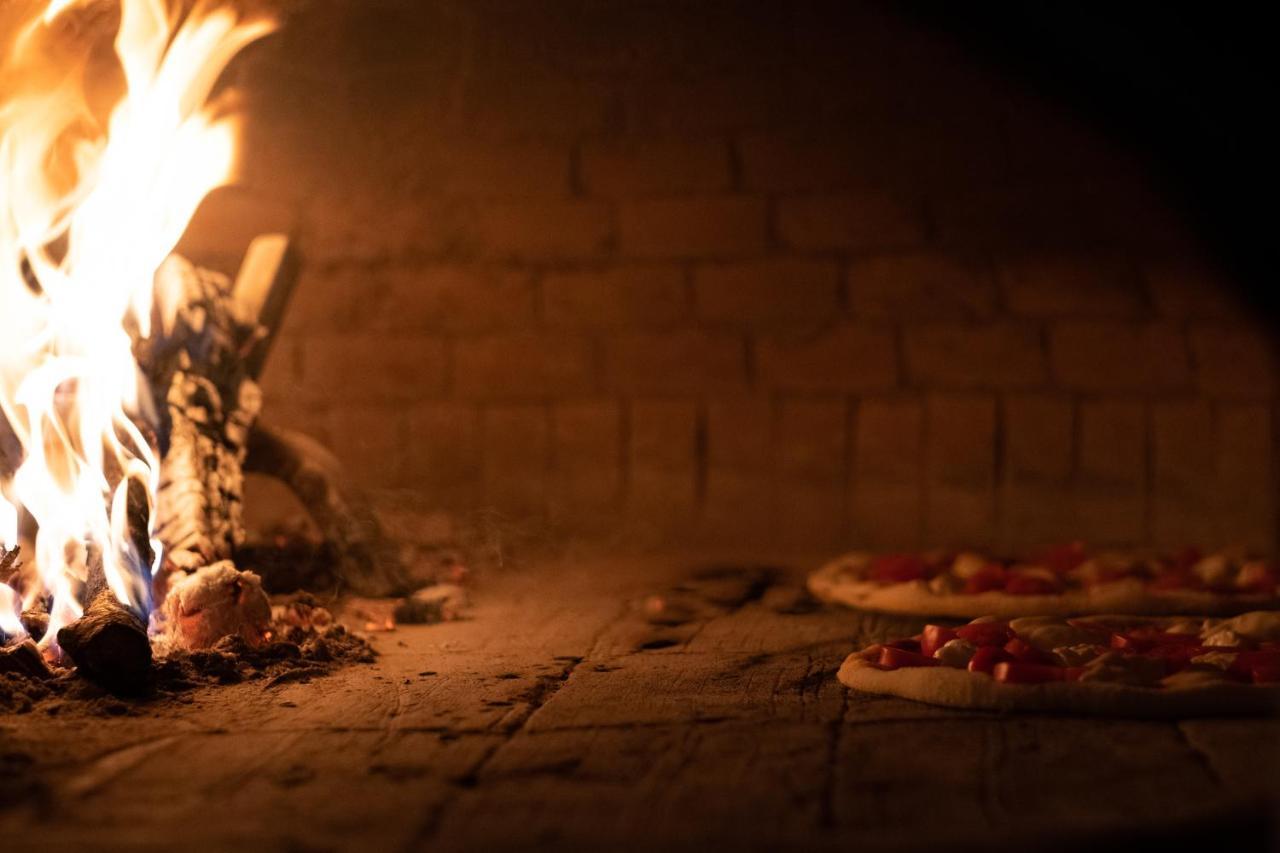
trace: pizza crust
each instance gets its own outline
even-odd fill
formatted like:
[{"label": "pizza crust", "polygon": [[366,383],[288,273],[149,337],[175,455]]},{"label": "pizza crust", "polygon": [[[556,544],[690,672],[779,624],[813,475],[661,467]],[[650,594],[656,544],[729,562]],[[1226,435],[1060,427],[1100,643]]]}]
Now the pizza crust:
[{"label": "pizza crust", "polygon": [[998,591],[969,594],[939,594],[930,590],[924,580],[887,585],[848,578],[848,567],[870,559],[870,555],[851,554],[828,563],[811,574],[807,583],[809,591],[820,600],[866,610],[913,615],[970,618],[985,616],[1012,618],[1020,616],[1066,616],[1099,613],[1227,615],[1254,610],[1280,607],[1280,599],[1266,595],[1228,596],[1196,591],[1159,592],[1141,589],[1123,582],[1103,585],[1090,592],[1069,592],[1052,595],[1011,595]]},{"label": "pizza crust", "polygon": [[866,692],[903,698],[946,707],[1000,711],[1042,711],[1097,715],[1154,718],[1273,714],[1280,710],[1280,685],[1252,685],[1227,682],[1205,686],[1152,688],[1098,681],[1010,684],[998,682],[988,675],[947,667],[910,667],[883,671],[854,653],[847,658],[837,673],[839,681],[847,687]]}]

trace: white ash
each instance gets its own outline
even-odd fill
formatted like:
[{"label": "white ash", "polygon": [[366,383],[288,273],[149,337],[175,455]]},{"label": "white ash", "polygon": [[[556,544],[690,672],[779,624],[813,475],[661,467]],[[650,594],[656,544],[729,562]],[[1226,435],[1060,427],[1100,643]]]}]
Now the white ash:
[{"label": "white ash", "polygon": [[254,646],[261,644],[267,640],[272,616],[271,606],[257,573],[239,570],[229,561],[221,561],[175,580],[169,589],[162,608],[165,639],[174,647],[188,650],[210,648],[224,637],[235,636]]}]

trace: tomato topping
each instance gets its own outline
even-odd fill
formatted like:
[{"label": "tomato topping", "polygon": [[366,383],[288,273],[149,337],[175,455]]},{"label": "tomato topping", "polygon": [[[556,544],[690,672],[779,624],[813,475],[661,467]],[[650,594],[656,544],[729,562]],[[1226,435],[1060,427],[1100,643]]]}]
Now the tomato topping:
[{"label": "tomato topping", "polygon": [[1002,622],[969,623],[954,629],[957,637],[964,639],[978,646],[1002,646],[1014,636],[1007,624]]},{"label": "tomato topping", "polygon": [[1174,568],[1158,573],[1149,581],[1148,588],[1156,590],[1172,590],[1195,589],[1199,588],[1203,585],[1201,579],[1189,569]]},{"label": "tomato topping", "polygon": [[965,594],[975,594],[1004,588],[1009,576],[1007,571],[1001,564],[992,562],[988,564],[966,580],[964,590]]},{"label": "tomato topping", "polygon": [[1009,660],[1009,654],[999,645],[987,645],[978,648],[968,664],[969,671],[991,674],[996,664]]},{"label": "tomato topping", "polygon": [[957,637],[955,631],[946,627],[931,624],[925,626],[920,640],[921,653],[932,658],[933,654],[949,641]]},{"label": "tomato topping", "polygon": [[1202,648],[1199,637],[1191,634],[1174,634],[1155,629],[1138,628],[1127,632],[1118,632],[1112,635],[1110,642],[1111,648],[1140,653],[1165,648],[1187,649],[1198,650]]},{"label": "tomato topping", "polygon": [[1071,681],[1078,680],[1082,672],[1082,667],[1064,667],[1015,661],[1007,661],[996,664],[993,671],[993,676],[997,681],[1006,683],[1029,684],[1059,681]]},{"label": "tomato topping", "polygon": [[1201,550],[1194,546],[1185,546],[1173,556],[1172,561],[1174,568],[1183,572],[1189,572],[1203,557]]},{"label": "tomato topping", "polygon": [[1280,682],[1280,664],[1256,664],[1250,668],[1251,680],[1255,683],[1276,683]]},{"label": "tomato topping", "polygon": [[1256,672],[1261,672],[1265,675],[1270,672],[1280,671],[1280,650],[1270,649],[1238,651],[1234,648],[1227,651],[1237,651],[1236,657],[1228,668],[1230,673],[1244,680],[1257,680]]},{"label": "tomato topping", "polygon": [[873,580],[883,583],[902,583],[918,580],[928,579],[929,575],[928,567],[924,560],[916,555],[884,555],[876,558],[871,565],[870,575]]},{"label": "tomato topping", "polygon": [[934,666],[940,665],[937,660],[919,653],[896,648],[889,646],[883,646],[878,662],[880,666],[891,669],[907,667]]},{"label": "tomato topping", "polygon": [[1078,541],[1050,547],[1036,557],[1036,561],[1055,572],[1060,574],[1064,574],[1079,566],[1087,559],[1087,550],[1083,542]]},{"label": "tomato topping", "polygon": [[1060,590],[1060,585],[1045,578],[1015,573],[1005,585],[1005,591],[1012,595],[1043,595],[1054,594]]},{"label": "tomato topping", "polygon": [[1006,643],[1003,648],[1013,660],[1020,662],[1042,664],[1052,664],[1052,659],[1042,652],[1021,638],[1015,636]]}]

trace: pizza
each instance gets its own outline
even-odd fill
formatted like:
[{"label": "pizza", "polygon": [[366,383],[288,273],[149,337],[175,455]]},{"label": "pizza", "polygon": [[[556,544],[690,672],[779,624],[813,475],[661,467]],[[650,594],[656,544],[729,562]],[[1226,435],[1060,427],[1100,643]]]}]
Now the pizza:
[{"label": "pizza", "polygon": [[1280,607],[1280,566],[1270,561],[1220,554],[1205,555],[1191,548],[1173,556],[1145,556],[1121,553],[1090,553],[1080,542],[1054,547],[1026,560],[998,559],[973,551],[924,554],[850,553],[820,568],[808,578],[809,590],[819,599],[863,609],[895,613],[972,618],[981,615],[1014,616],[1104,613],[1224,615]]},{"label": "pizza", "polygon": [[952,707],[1008,711],[1049,711],[1147,717],[1166,717],[1276,712],[1280,707],[1280,612],[1258,611],[1227,618],[1152,617],[1100,615],[1074,618],[1041,616],[1016,618],[981,617],[956,628],[930,624],[916,637],[867,647],[848,656],[838,672],[839,681],[852,689]]}]

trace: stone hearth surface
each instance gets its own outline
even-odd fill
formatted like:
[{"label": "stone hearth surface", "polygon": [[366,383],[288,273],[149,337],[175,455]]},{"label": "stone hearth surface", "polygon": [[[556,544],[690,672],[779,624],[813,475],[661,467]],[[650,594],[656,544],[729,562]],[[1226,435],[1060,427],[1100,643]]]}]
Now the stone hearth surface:
[{"label": "stone hearth surface", "polygon": [[247,683],[192,691],[188,701],[133,705],[117,716],[35,713],[0,716],[0,839],[46,851],[136,849],[386,850],[807,848],[878,850],[1020,848],[1031,842],[1098,849],[1098,839],[1184,842],[1248,830],[1254,848],[1264,847],[1280,788],[1280,719],[1204,719],[1179,722],[969,713],[847,692],[833,674],[851,648],[921,623],[815,607],[798,592],[806,560],[782,562],[772,575],[752,570],[693,578],[694,568],[750,564],[687,558],[556,560],[482,578],[469,619],[378,635],[379,660],[305,683]]}]

